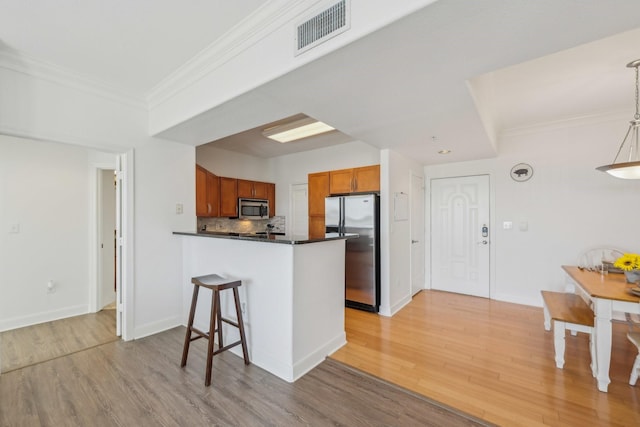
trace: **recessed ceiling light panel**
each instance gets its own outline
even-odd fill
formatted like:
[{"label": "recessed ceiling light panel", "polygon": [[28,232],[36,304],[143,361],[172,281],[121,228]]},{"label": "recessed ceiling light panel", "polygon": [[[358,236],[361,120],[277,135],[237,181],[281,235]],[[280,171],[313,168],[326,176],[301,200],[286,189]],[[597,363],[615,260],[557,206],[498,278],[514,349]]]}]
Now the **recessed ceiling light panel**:
[{"label": "recessed ceiling light panel", "polygon": [[265,137],[284,143],[293,141],[328,132],[334,130],[334,128],[324,123],[309,117],[276,126],[266,129],[262,132]]}]

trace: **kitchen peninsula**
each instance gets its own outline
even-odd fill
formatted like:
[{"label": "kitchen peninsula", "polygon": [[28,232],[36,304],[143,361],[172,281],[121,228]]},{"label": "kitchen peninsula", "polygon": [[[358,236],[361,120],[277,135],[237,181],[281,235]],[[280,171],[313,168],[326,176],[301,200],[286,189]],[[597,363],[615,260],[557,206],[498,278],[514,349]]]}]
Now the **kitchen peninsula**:
[{"label": "kitchen peninsula", "polygon": [[[258,235],[206,232],[173,232],[183,239],[183,269],[182,292],[183,319],[185,324],[192,294],[191,277],[215,273],[227,278],[241,279],[240,296],[251,362],[289,382],[295,381],[347,342],[344,326],[345,265],[345,241],[350,235],[328,235],[324,238],[310,239],[306,236]],[[195,322],[207,331],[210,298],[199,298]],[[235,320],[232,297],[221,293],[223,316]],[[225,341],[237,340],[237,331],[224,325]]]}]

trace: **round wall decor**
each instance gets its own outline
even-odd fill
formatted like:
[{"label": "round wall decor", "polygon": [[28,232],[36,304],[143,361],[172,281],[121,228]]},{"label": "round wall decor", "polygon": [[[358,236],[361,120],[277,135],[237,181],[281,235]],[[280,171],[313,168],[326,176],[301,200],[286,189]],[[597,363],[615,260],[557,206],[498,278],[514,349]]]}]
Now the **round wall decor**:
[{"label": "round wall decor", "polygon": [[523,182],[528,180],[532,177],[533,173],[533,168],[529,165],[525,163],[519,163],[512,168],[510,174],[513,180],[519,182]]}]

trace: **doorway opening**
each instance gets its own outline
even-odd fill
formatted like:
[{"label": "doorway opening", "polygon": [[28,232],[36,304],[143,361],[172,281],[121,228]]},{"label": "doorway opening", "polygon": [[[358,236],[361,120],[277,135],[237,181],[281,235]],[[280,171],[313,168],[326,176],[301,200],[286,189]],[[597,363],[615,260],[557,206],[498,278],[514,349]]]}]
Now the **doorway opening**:
[{"label": "doorway opening", "polygon": [[117,243],[116,216],[116,196],[117,176],[114,169],[99,169],[97,179],[98,207],[97,211],[98,233],[98,277],[97,310],[116,310],[116,247]]},{"label": "doorway opening", "polygon": [[115,156],[114,164],[92,164],[91,169],[92,190],[93,196],[91,220],[90,266],[91,282],[89,296],[89,311],[94,314],[106,307],[114,306],[116,323],[116,335],[127,341],[133,338],[132,312],[133,302],[131,283],[133,264],[131,259],[133,212],[133,190],[133,151]]}]

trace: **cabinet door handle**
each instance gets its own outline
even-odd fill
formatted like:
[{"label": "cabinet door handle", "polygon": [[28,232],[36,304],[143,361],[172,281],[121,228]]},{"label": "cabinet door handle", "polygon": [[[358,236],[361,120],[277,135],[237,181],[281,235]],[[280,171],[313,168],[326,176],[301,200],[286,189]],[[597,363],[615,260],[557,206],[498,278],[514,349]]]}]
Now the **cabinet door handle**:
[{"label": "cabinet door handle", "polygon": [[208,213],[211,213],[211,204],[209,203],[207,203],[208,211]]},{"label": "cabinet door handle", "polygon": [[354,190],[356,190],[357,192],[358,186],[357,181],[357,177],[354,177]]}]

